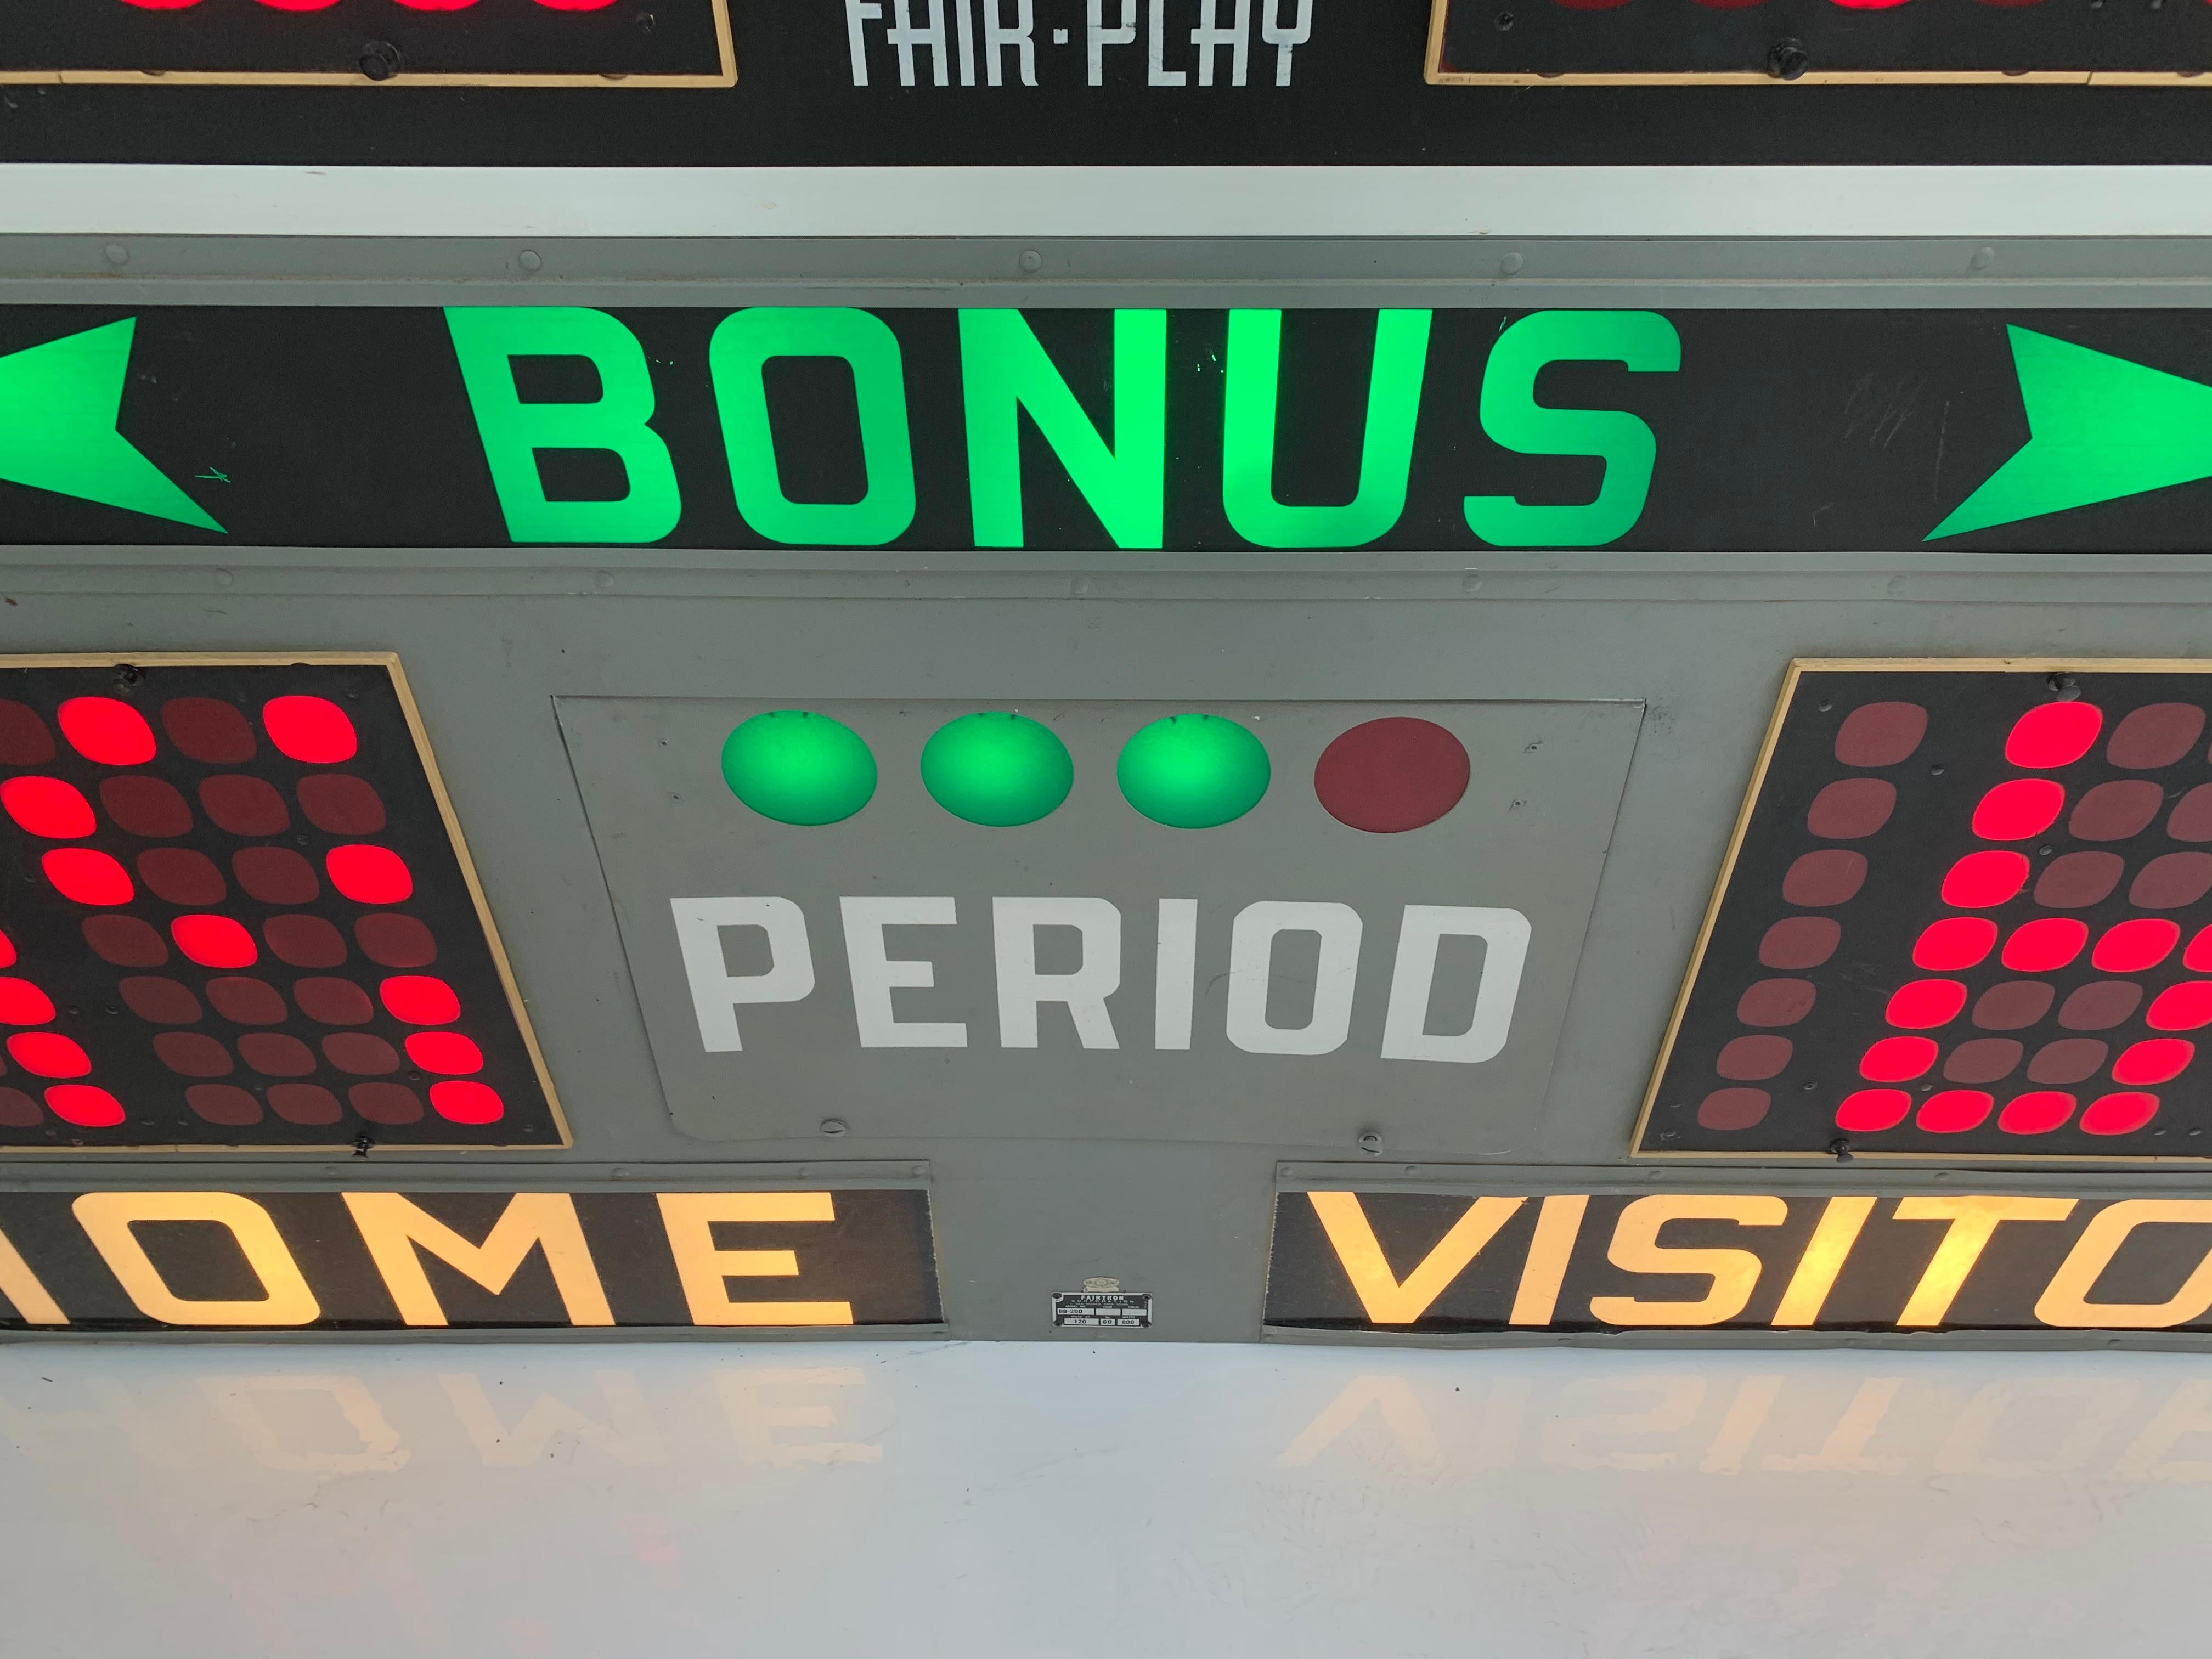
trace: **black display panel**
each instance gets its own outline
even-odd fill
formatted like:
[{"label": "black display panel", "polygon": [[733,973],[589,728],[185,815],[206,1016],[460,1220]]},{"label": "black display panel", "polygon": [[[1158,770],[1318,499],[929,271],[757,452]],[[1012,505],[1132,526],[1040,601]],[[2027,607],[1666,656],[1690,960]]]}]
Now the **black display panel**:
[{"label": "black display panel", "polygon": [[988,547],[1216,550],[1606,546],[1627,550],[2200,552],[2212,475],[2212,311],[1073,310],[585,308],[0,307],[0,542],[408,547],[557,544],[949,551]]},{"label": "black display panel", "polygon": [[928,1194],[920,1189],[377,1192],[363,1187],[345,1192],[102,1189],[0,1193],[0,1330],[158,1333],[165,1330],[399,1331],[428,1328],[538,1330],[553,1336],[592,1328],[776,1329],[929,1326],[942,1321]]},{"label": "black display panel", "polygon": [[2183,84],[2203,78],[2212,58],[2212,11],[2186,4],[2087,5],[2052,0],[1438,0],[1431,39],[1431,81],[1463,85],[1641,81],[1679,84],[1779,82],[1911,84],[2040,82],[2125,85]]},{"label": "black display panel", "polygon": [[1792,671],[1636,1138],[1640,1154],[2133,1159],[2212,1158],[2211,1060],[2198,1054],[2212,1017],[2212,785],[2207,732],[2212,664],[1934,662],[1798,664]]},{"label": "black display panel", "polygon": [[0,1150],[253,1146],[531,1146],[567,1144],[559,1110],[395,659],[389,658],[0,658]]},{"label": "black display panel", "polygon": [[439,85],[728,86],[736,79],[726,0],[658,0],[649,8],[616,0],[0,0],[0,82],[351,85],[405,82]]},{"label": "black display panel", "polygon": [[1714,1190],[1439,1193],[1402,1189],[1281,1192],[1276,1198],[1265,1322],[1277,1328],[1414,1335],[1723,1329],[1747,1340],[1817,1332],[2203,1332],[2212,1328],[2212,1203],[2202,1200],[1978,1190],[1779,1194],[1740,1186]]}]

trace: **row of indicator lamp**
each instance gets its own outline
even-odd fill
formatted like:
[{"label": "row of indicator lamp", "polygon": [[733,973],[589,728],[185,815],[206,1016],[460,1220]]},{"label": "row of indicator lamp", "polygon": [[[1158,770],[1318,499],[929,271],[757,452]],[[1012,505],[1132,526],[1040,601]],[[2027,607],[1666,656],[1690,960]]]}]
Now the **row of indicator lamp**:
[{"label": "row of indicator lamp", "polygon": [[[2114,1088],[2081,1109],[2080,1130],[2102,1137],[2135,1133],[2155,1118],[2160,1101],[2148,1087],[2172,1081],[2195,1060],[2194,1042],[2162,1035],[2129,1043],[2115,1056],[2104,1039],[2075,1035],[2042,1045],[2027,1064],[2027,1080],[2044,1086],[2015,1094],[1996,1115],[2000,1131],[2025,1136],[2051,1132],[2075,1120],[2077,1086],[2107,1068]],[[2007,970],[2045,974],[2073,965],[2087,949],[2091,967],[2105,974],[2141,973],[2161,966],[2181,943],[2180,924],[2161,916],[2130,918],[2106,927],[2091,945],[2089,925],[2073,916],[2039,916],[2013,926],[1999,948],[1999,925],[1987,915],[1953,915],[1930,922],[1913,945],[1913,965],[1935,975],[1979,967],[1994,951]],[[1965,854],[1945,874],[1941,897],[1954,911],[1990,910],[2010,902],[2026,890],[2032,868],[2027,855],[2003,845],[2044,836],[2066,810],[2068,790],[2051,777],[2020,776],[1997,782],[1978,802],[1971,826],[1977,839],[1999,845]],[[2095,703],[2077,700],[2046,703],[2024,713],[2008,732],[2004,760],[2024,773],[2058,770],[2083,761],[2103,732],[2104,713]],[[2111,734],[2105,757],[2118,769],[2154,771],[2193,752],[2206,727],[2206,711],[2193,704],[2159,703],[2133,710]],[[2123,841],[2140,833],[2164,805],[2166,792],[2148,779],[2100,782],[2076,801],[2068,827],[2077,840]],[[2118,853],[2068,852],[2045,866],[2031,897],[2042,908],[2079,908],[2108,898],[2127,867]],[[2137,872],[2128,896],[2136,908],[2169,910],[2192,905],[2212,889],[2212,854],[2194,851],[2159,854]],[[1902,1034],[1942,1030],[1966,1011],[1967,987],[1957,978],[1931,977],[1905,983],[1888,999],[1886,1022]],[[2058,1010],[2058,1025],[2072,1032],[2109,1030],[2128,1019],[2144,1001],[2144,987],[2127,980],[2100,980],[2075,988]],[[2049,983],[2016,979],[1993,986],[1977,998],[1969,1020],[1980,1030],[2021,1030],[2042,1020],[2057,997]],[[1861,1077],[1876,1086],[1914,1081],[1935,1066],[1942,1048],[1930,1036],[1903,1034],[1875,1040],[1860,1060]],[[2212,1023],[2212,979],[2172,983],[2151,1000],[2143,1022],[2156,1033],[2195,1030]],[[1973,1084],[2008,1077],[2024,1050],[2012,1037],[1974,1036],[1955,1045],[1944,1064],[1946,1080]],[[1973,1087],[1941,1090],[1921,1102],[1915,1124],[1933,1133],[1978,1128],[1996,1108],[1993,1093]],[[1856,1091],[1838,1106],[1838,1128],[1879,1132],[1901,1121],[1912,1105],[1905,1089],[1877,1086]],[[2202,785],[2177,803],[2166,825],[2174,840],[2212,838],[2212,790]],[[2183,968],[2212,973],[2212,927],[2198,931],[2181,954]]]},{"label": "row of indicator lamp", "polygon": [[[448,1121],[475,1125],[499,1120],[505,1104],[489,1085],[463,1079],[484,1064],[475,1042],[457,1032],[420,1030],[404,1040],[410,1060],[442,1079],[430,1086],[431,1108]],[[137,709],[114,698],[79,696],[63,702],[54,718],[70,747],[95,765],[141,766],[158,752],[152,728]],[[341,764],[359,752],[350,718],[326,698],[294,696],[270,699],[261,708],[261,726],[281,755],[305,765]],[[48,841],[82,840],[99,826],[89,800],[67,781],[26,773],[0,781],[0,808],[24,832]],[[236,708],[212,698],[175,698],[162,708],[163,726],[178,749],[196,761],[234,765],[252,759],[258,748],[252,726]],[[354,842],[328,849],[323,872],[340,895],[365,907],[402,903],[413,894],[413,874],[395,850]],[[191,830],[191,811],[174,787],[155,777],[120,775],[101,781],[100,801],[121,829],[143,838],[173,838]],[[58,893],[91,909],[111,910],[137,897],[131,875],[117,859],[91,848],[55,847],[41,854],[41,870]],[[216,827],[243,836],[281,834],[290,823],[283,797],[264,779],[228,775],[204,779],[196,793]],[[385,809],[372,784],[348,774],[317,773],[299,781],[301,810],[318,828],[338,834],[374,833],[385,826]],[[202,968],[230,971],[255,965],[260,955],[252,932],[234,917],[198,910],[171,919],[168,937],[183,957]],[[214,860],[190,848],[149,848],[133,861],[147,887],[172,905],[219,904],[227,892]],[[242,848],[230,860],[238,884],[262,903],[311,903],[320,891],[312,865],[288,848]],[[459,1000],[445,981],[422,974],[391,974],[377,986],[384,1011],[405,1024],[439,1027],[459,1019]],[[295,966],[336,967],[347,955],[338,931],[319,917],[280,915],[266,921],[263,934],[278,958]],[[436,954],[428,930],[412,916],[363,915],[355,927],[364,953],[386,966],[426,966]],[[86,939],[100,957],[124,967],[160,966],[167,957],[161,936],[138,919],[107,915],[87,919]],[[23,1070],[44,1079],[82,1079],[92,1066],[81,1045],[60,1033],[21,1030],[6,1039],[6,1052]],[[199,1002],[181,982],[142,975],[122,981],[123,1000],[149,1024],[189,1024],[199,1018]],[[26,704],[0,701],[0,764],[45,764],[58,752],[43,720]],[[349,981],[317,977],[293,987],[302,1012],[322,1024],[356,1024],[373,1016],[367,993]],[[230,976],[205,987],[219,1011],[238,1024],[275,1024],[286,1017],[282,994],[266,981]],[[155,1054],[173,1073],[206,1080],[234,1070],[229,1049],[210,1036],[167,1030],[155,1038]],[[295,1037],[257,1031],[238,1039],[239,1054],[262,1076],[296,1079],[316,1070],[314,1054]],[[125,1114],[111,1092],[80,1083],[53,1082],[44,1092],[47,1109],[79,1127],[114,1127]],[[374,1076],[398,1069],[398,1056],[381,1039],[341,1031],[322,1039],[324,1058],[342,1072]],[[259,1101],[237,1086],[202,1081],[186,1089],[187,1101],[204,1120],[234,1127],[259,1121]],[[369,1121],[398,1125],[420,1120],[422,1103],[402,1085],[364,1082],[348,1091],[355,1110]],[[331,1124],[342,1115],[328,1090],[297,1082],[270,1086],[270,1103],[279,1116],[298,1124]],[[0,1024],[42,1025],[55,1018],[52,1000],[27,979],[0,977]],[[0,1090],[0,1124],[34,1127],[37,1105],[18,1091]]]},{"label": "row of indicator lamp", "polygon": [[[777,710],[753,716],[730,732],[720,753],[721,775],[737,799],[767,818],[793,826],[820,826],[849,819],[872,799],[878,782],[877,763],[864,738],[833,717],[807,710]],[[1138,730],[1123,744],[1115,770],[1120,791],[1131,807],[1152,822],[1179,830],[1212,829],[1238,820],[1257,805],[1272,783],[1273,765],[1261,739],[1237,720],[1202,712],[1160,718]],[[1465,747],[1455,735],[1431,720],[1396,715],[1363,722],[1329,743],[1315,768],[1314,787],[1320,803],[1339,822],[1369,833],[1400,833],[1425,827],[1448,814],[1465,794],[1472,768]],[[970,823],[1005,829],[1038,822],[1060,808],[1072,791],[1076,769],[1064,742],[1044,724],[1012,712],[979,712],[950,720],[930,737],[919,757],[920,777],[929,795],[946,811]]]}]

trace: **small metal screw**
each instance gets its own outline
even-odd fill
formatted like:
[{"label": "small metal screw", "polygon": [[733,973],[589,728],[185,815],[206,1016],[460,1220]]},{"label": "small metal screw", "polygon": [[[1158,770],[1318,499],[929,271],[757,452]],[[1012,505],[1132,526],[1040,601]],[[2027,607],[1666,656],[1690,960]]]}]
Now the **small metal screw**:
[{"label": "small metal screw", "polygon": [[1496,28],[1501,32],[1510,32],[1514,27],[1516,21],[1515,15],[1509,10],[1498,14],[1495,21]]},{"label": "small metal screw", "polygon": [[1034,274],[1041,270],[1043,264],[1042,252],[1033,249],[1023,251],[1018,261],[1020,270],[1026,273]]},{"label": "small metal screw", "polygon": [[832,1138],[842,1136],[848,1133],[848,1126],[843,1120],[833,1117],[823,1120],[819,1126],[820,1133]]},{"label": "small metal screw", "polygon": [[356,1137],[353,1144],[353,1157],[358,1159],[366,1159],[376,1144],[374,1138],[366,1131]]},{"label": "small metal screw", "polygon": [[1767,72],[1775,78],[1787,82],[1801,79],[1809,68],[1810,58],[1802,44],[1795,40],[1786,40],[1775,44],[1767,57]]},{"label": "small metal screw", "polygon": [[1379,1132],[1370,1130],[1360,1133],[1357,1139],[1357,1145],[1363,1152],[1370,1156],[1378,1156],[1383,1148],[1383,1139]]},{"label": "small metal screw", "polygon": [[402,71],[403,61],[400,52],[391,42],[372,40],[362,46],[357,61],[360,72],[370,81],[380,82],[393,78]]},{"label": "small metal screw", "polygon": [[1507,253],[1499,260],[1498,269],[1501,274],[1509,276],[1517,274],[1525,267],[1525,258],[1517,252]]},{"label": "small metal screw", "polygon": [[1854,1160],[1849,1137],[1838,1136],[1829,1142],[1827,1149],[1838,1163],[1847,1163]]},{"label": "small metal screw", "polygon": [[542,270],[544,264],[543,257],[533,250],[524,250],[519,256],[518,264],[525,273],[534,274]]},{"label": "small metal screw", "polygon": [[122,243],[108,243],[103,250],[104,258],[109,264],[120,267],[129,262],[130,256],[128,249]]},{"label": "small metal screw", "polygon": [[134,664],[126,663],[118,665],[114,678],[116,685],[120,690],[127,691],[134,688],[143,682],[145,677],[144,671]]},{"label": "small metal screw", "polygon": [[1946,769],[1945,766],[1940,763],[1930,766],[1929,769],[1930,777],[1938,777],[1944,775]]},{"label": "small metal screw", "polygon": [[2056,697],[2063,701],[2078,701],[2081,694],[2080,687],[2073,676],[2063,672],[2052,673],[2046,677],[2046,684]]},{"label": "small metal screw", "polygon": [[1833,706],[1832,701],[1824,701],[1818,705],[1818,711],[1823,713],[1832,712]]}]

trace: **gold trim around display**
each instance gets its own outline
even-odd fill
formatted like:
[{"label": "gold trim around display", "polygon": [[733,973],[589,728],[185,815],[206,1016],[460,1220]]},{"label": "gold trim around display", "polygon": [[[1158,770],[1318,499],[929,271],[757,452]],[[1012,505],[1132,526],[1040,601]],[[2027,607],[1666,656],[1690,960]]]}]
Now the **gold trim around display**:
[{"label": "gold trim around display", "polygon": [[580,88],[728,88],[739,81],[728,0],[711,0],[719,69],[712,73],[693,75],[549,74],[507,73],[453,74],[398,74],[381,82],[346,71],[179,70],[167,71],[119,69],[22,70],[0,68],[0,85],[281,86],[294,87]]},{"label": "gold trim around display", "polygon": [[[548,1143],[376,1143],[380,1151],[467,1154],[505,1151],[560,1151],[573,1147],[573,1136],[441,772],[416,700],[396,652],[199,652],[0,654],[0,669],[150,667],[381,666],[387,671],[501,982],[550,1111],[559,1139]],[[25,1154],[47,1157],[174,1152],[204,1153],[276,1152],[321,1157],[351,1150],[351,1142],[184,1144],[158,1143],[67,1146],[0,1146],[0,1157]]]},{"label": "gold trim around display", "polygon": [[[1644,1144],[1656,1103],[1785,720],[1803,675],[1820,672],[2152,673],[2212,674],[2212,659],[2124,659],[2023,657],[1940,659],[1879,658],[1851,659],[1804,658],[1790,660],[1759,750],[1634,1125],[1629,1149],[1630,1158],[1699,1163],[1833,1163],[1830,1153],[1771,1150],[1678,1152],[1650,1150]],[[2212,1163],[2212,1154],[2194,1157],[2172,1154],[2096,1155],[1980,1152],[1949,1153],[1884,1152],[1852,1146],[1852,1160],[1964,1165],[2029,1164],[2109,1168],[2157,1164],[2200,1165]]]},{"label": "gold trim around display", "polygon": [[2059,85],[2094,87],[2212,85],[2212,70],[2196,71],[2102,70],[1809,70],[1791,81],[1756,70],[1662,72],[1588,72],[1546,75],[1534,72],[1486,72],[1449,70],[1443,66],[1445,27],[1451,0],[1432,0],[1424,78],[1430,85],[1521,87],[1911,85]]}]

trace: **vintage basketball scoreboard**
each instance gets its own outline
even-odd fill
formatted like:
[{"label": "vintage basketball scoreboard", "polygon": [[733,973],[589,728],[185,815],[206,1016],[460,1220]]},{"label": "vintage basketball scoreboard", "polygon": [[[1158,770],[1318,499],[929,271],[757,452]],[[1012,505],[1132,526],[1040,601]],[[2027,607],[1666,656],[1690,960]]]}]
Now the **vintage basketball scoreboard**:
[{"label": "vintage basketball scoreboard", "polygon": [[[884,1334],[1194,1340],[2074,1343],[2212,1341],[2212,258],[2196,243],[1579,241],[745,245],[562,237],[14,235],[0,222],[0,1333]],[[957,149],[987,94],[1121,131],[1289,132],[1367,76],[1466,139],[1498,102],[1806,82],[1832,94],[2195,96],[2212,13],[1943,4],[1408,4],[1362,32],[1329,0],[842,0],[780,21],[726,0],[88,0],[73,9],[0,0],[11,157],[89,159],[88,112],[155,109],[175,159],[278,159],[240,118],[315,108],[384,160],[486,111],[568,112],[620,149],[757,94],[871,117]]]}]

